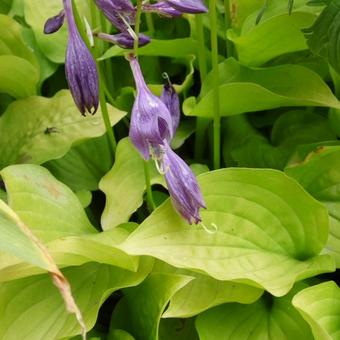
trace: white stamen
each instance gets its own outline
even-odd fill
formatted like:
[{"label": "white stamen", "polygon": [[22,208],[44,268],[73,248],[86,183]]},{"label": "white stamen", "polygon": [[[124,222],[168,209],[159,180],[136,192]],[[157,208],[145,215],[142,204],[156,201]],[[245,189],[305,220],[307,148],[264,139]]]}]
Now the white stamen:
[{"label": "white stamen", "polygon": [[84,15],[84,20],[86,31],[87,37],[88,35],[89,42],[91,47],[94,47],[94,39],[92,30],[89,23]]}]

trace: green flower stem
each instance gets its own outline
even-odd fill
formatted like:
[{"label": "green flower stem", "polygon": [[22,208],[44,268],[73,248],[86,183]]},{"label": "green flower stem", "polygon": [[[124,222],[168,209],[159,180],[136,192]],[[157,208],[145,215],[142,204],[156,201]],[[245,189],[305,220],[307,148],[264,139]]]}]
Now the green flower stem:
[{"label": "green flower stem", "polygon": [[226,43],[226,57],[229,57],[233,55],[233,45],[231,41],[227,39],[227,32],[228,30],[231,26],[231,21],[230,4],[230,0],[224,0],[225,16],[225,29],[226,37],[225,35]]},{"label": "green flower stem", "polygon": [[[196,34],[196,38],[198,42],[198,52],[197,50],[198,55],[199,69],[201,82],[202,84],[207,74],[207,62],[205,46],[204,35],[204,30],[202,22],[202,15],[195,15]],[[207,118],[197,117],[196,124],[196,128],[195,151],[195,158],[200,161],[203,157],[204,148],[202,147],[204,144],[205,131],[207,126]]]},{"label": "green flower stem", "polygon": [[[150,211],[154,210],[156,206],[154,202],[151,183],[151,179],[150,172],[149,163],[148,161],[144,161],[144,171],[146,187],[147,195],[147,203]],[[135,39],[134,44],[134,54],[136,57],[138,56],[139,38],[141,20],[142,4],[142,0],[137,0],[137,9],[136,18],[135,31],[137,39]]]},{"label": "green flower stem", "polygon": [[147,23],[148,30],[151,36],[153,36],[155,31],[154,23],[153,21],[152,14],[150,13],[146,13],[145,15],[146,19],[146,23]]},{"label": "green flower stem", "polygon": [[211,32],[211,39],[212,61],[212,71],[214,83],[213,84],[213,94],[214,98],[213,105],[214,118],[213,127],[213,161],[214,169],[219,169],[221,161],[221,129],[220,106],[219,84],[218,61],[218,46],[217,25],[216,0],[210,0],[209,5],[209,9]]}]

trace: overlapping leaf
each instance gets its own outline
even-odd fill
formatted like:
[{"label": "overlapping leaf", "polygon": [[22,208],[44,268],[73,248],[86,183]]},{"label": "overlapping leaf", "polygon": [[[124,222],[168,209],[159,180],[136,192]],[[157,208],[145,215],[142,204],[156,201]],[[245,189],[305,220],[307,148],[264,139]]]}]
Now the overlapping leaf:
[{"label": "overlapping leaf", "polygon": [[[91,138],[102,136],[105,132],[105,126],[100,111],[94,116],[82,117],[78,111],[74,103],[69,91],[63,90],[56,94],[53,98],[33,97],[18,101],[11,104],[0,119],[0,134],[2,138],[2,142],[0,146],[0,169],[8,165],[18,163],[29,163],[40,164],[53,159],[59,158],[66,154],[72,145]],[[110,106],[109,110],[112,126],[117,122],[126,114]],[[24,120],[25,124],[21,124]]]},{"label": "overlapping leaf", "polygon": [[232,169],[224,169],[199,176],[199,180],[208,209],[202,212],[203,223],[208,226],[212,223],[217,225],[218,231],[214,234],[209,234],[200,226],[189,226],[175,213],[169,201],[156,210],[126,241],[121,244],[120,248],[130,254],[153,256],[179,268],[193,269],[202,271],[219,280],[234,280],[262,287],[277,296],[285,295],[297,280],[320,273],[334,270],[333,260],[327,255],[317,256],[327,242],[328,232],[328,217],[326,209],[309,195],[293,180],[279,172],[270,170]]}]

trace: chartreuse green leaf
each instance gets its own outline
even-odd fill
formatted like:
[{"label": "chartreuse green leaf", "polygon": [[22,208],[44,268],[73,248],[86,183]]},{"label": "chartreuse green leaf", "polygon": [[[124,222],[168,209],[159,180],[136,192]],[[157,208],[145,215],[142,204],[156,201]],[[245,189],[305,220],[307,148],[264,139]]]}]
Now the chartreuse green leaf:
[{"label": "chartreuse green leaf", "polygon": [[26,227],[11,208],[5,204],[1,199],[0,201],[0,231],[1,235],[0,242],[0,250],[15,256],[18,258],[41,268],[45,271],[52,269],[49,263],[45,258],[44,254],[34,241],[29,236],[26,232]]},{"label": "chartreuse green leaf", "polygon": [[[146,188],[144,172],[144,162],[128,138],[124,138],[119,142],[116,153],[116,160],[112,169],[104,176],[100,182],[99,187],[106,195],[106,204],[101,220],[102,228],[106,230],[128,221],[130,217],[143,203],[143,196]],[[160,176],[153,167],[152,170],[152,183],[164,183]],[[124,193],[124,199],[122,199],[122,193]]]},{"label": "chartreuse green leaf", "polygon": [[37,60],[33,52],[25,43],[22,37],[23,29],[21,25],[16,21],[8,16],[0,14],[0,26],[1,30],[0,43],[0,55],[10,55],[18,57],[26,60],[32,64],[32,66],[38,67]]},{"label": "chartreuse green leaf", "polygon": [[[73,336],[80,333],[75,317],[66,313],[62,301],[51,282],[49,275],[40,275],[0,284],[0,339],[17,340],[17,339],[34,340],[57,339]],[[137,272],[126,271],[112,266],[95,263],[91,263],[78,267],[68,268],[63,271],[72,286],[75,299],[82,313],[88,330],[94,326],[99,308],[111,293],[122,288],[138,285],[146,277],[152,266],[152,261],[146,260],[141,262]]]},{"label": "chartreuse green leaf", "polygon": [[9,205],[40,239],[46,242],[64,236],[72,236],[97,233],[89,221],[79,201],[74,193],[65,185],[56,180],[48,171],[42,167],[34,165],[14,165],[3,169],[0,173],[4,181],[8,195],[8,199]]},{"label": "chartreuse green leaf", "polygon": [[199,334],[200,340],[236,340],[278,339],[287,340],[295,339],[308,340],[313,338],[308,324],[293,307],[291,302],[293,297],[297,290],[293,289],[288,295],[280,298],[275,298],[267,294],[255,303],[250,305],[232,304],[227,304],[216,307],[198,316],[196,322],[196,326]]},{"label": "chartreuse green leaf", "polygon": [[[64,63],[67,41],[67,29],[65,25],[57,32],[52,35],[46,35],[43,31],[44,25],[47,19],[58,14],[62,9],[62,2],[57,0],[50,0],[42,6],[40,0],[23,0],[25,3],[25,18],[27,23],[32,27],[38,44],[41,50],[52,62],[59,63]],[[77,8],[83,13],[87,7],[87,3],[84,1],[76,0]]]},{"label": "chartreuse green leaf", "polygon": [[[114,246],[125,240],[129,233],[122,228],[117,228],[111,231],[99,233],[93,228],[75,194],[66,186],[58,181],[44,168],[34,165],[17,165],[8,167],[1,171],[1,175],[5,183],[10,207],[18,214],[22,221],[30,227],[35,234],[45,242],[48,250],[58,265],[62,267],[74,265],[80,265],[87,262],[95,262],[109,264],[136,271],[138,264],[138,258],[129,256]],[[42,272],[42,271],[19,259],[4,253],[0,253],[0,281],[10,280]]]},{"label": "chartreuse green leaf", "polygon": [[97,190],[100,179],[109,171],[112,165],[112,157],[107,135],[100,136],[102,137],[90,139],[82,143],[71,148],[67,154],[63,157],[49,162],[43,165],[51,171],[54,176],[67,185],[74,191],[86,190],[93,191]]},{"label": "chartreuse green leaf", "polygon": [[171,318],[173,319],[162,319],[160,323],[159,330],[159,339],[164,340],[175,340],[173,339],[180,340],[199,340],[198,335],[195,326],[195,318],[185,319],[177,319]]},{"label": "chartreuse green leaf", "polygon": [[39,79],[39,74],[36,68],[28,61],[22,58],[10,55],[2,55],[0,58],[0,93],[5,93],[15,98],[24,98],[36,94],[36,90]]},{"label": "chartreuse green leaf", "polygon": [[127,332],[123,330],[119,329],[116,329],[111,331],[107,338],[107,340],[135,340],[135,338]]},{"label": "chartreuse green leaf", "polygon": [[184,287],[184,286],[193,279],[189,276],[161,273],[151,273],[139,286],[124,290],[124,298],[120,301],[113,314],[110,329],[124,329],[138,339],[158,340],[159,325],[161,316],[169,301],[175,292]]},{"label": "chartreuse green leaf", "polygon": [[158,273],[170,273],[189,276],[193,278],[190,282],[172,296],[167,310],[163,313],[162,318],[187,318],[198,314],[210,308],[227,302],[252,303],[258,299],[263,292],[261,289],[253,287],[240,283],[216,280],[208,276],[191,271],[177,268],[170,266],[163,262],[157,261],[154,266],[153,272]]},{"label": "chartreuse green leaf", "polygon": [[147,255],[155,257],[176,267],[198,270],[218,280],[234,280],[264,288],[277,297],[287,293],[296,281],[320,273],[334,270],[334,260],[328,255],[318,255],[326,243],[328,235],[328,215],[325,207],[305,192],[296,182],[280,172],[272,170],[238,169],[223,169],[203,174],[198,177],[207,208],[201,211],[203,222],[208,228],[213,222],[217,227],[217,232],[213,234],[207,233],[202,226],[190,226],[175,212],[169,200],[150,215],[119,247],[130,255]]},{"label": "chartreuse green leaf", "polygon": [[[281,65],[262,69],[243,66],[234,59],[230,58],[219,65],[220,83],[219,89],[220,95],[220,114],[223,116],[229,116],[247,112],[251,112],[271,109],[280,107],[299,106],[320,106],[340,108],[340,103],[320,77],[320,76],[309,69],[298,65]],[[203,84],[201,98],[197,104],[194,97],[190,97],[184,103],[184,112],[186,115],[207,117],[212,118],[214,114],[211,109],[214,98],[212,87],[213,76],[210,73]],[[242,100],[240,100],[240,94],[242,94]]]},{"label": "chartreuse green leaf", "polygon": [[340,146],[315,146],[313,150],[308,153],[302,162],[296,164],[292,164],[284,170],[286,173],[294,178],[313,196],[324,204],[327,208],[329,213],[330,227],[330,231],[328,240],[325,251],[330,253],[336,258],[337,267],[340,267]]},{"label": "chartreuse green leaf", "polygon": [[311,328],[314,336],[318,340],[335,340],[340,338],[340,290],[336,283],[332,281],[328,281],[305,289],[300,292],[294,297],[292,302],[295,307],[299,311],[303,318],[307,321]]},{"label": "chartreuse green leaf", "polygon": [[[316,18],[316,14],[309,12],[295,11],[290,15],[288,14],[287,7],[285,5],[284,12],[263,20],[256,26],[254,16],[249,17],[239,36],[234,30],[228,30],[228,38],[233,42],[236,47],[240,62],[247,65],[254,66],[259,66],[272,59],[283,54],[308,49],[307,44],[304,36],[301,30],[312,25]],[[252,26],[248,19],[252,20]]]},{"label": "chartreuse green leaf", "polygon": [[[65,155],[72,145],[94,137],[99,137],[105,133],[105,126],[100,112],[93,116],[83,117],[78,111],[68,90],[62,90],[56,94],[53,98],[33,97],[18,101],[11,104],[6,111],[0,118],[0,133],[2,140],[0,148],[0,169],[10,164],[27,162],[31,163],[40,164],[53,159],[59,158]],[[118,122],[126,113],[109,106],[109,112],[112,126]],[[24,120],[26,124],[18,124]]]}]

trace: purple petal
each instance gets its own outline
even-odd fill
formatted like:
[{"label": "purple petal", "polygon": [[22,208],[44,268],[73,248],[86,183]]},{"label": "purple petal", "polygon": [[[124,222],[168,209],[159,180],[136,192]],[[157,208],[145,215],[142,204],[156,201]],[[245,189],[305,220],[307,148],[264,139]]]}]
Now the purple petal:
[{"label": "purple petal", "polygon": [[135,79],[137,90],[137,94],[131,116],[131,121],[129,137],[135,146],[141,153],[145,159],[150,159],[150,147],[155,148],[164,143],[164,140],[171,140],[173,135],[172,120],[170,113],[165,104],[149,90],[145,82],[138,62],[136,58],[132,57],[130,61],[131,68]]},{"label": "purple petal", "polygon": [[182,12],[176,9],[165,1],[159,1],[158,3],[152,4],[147,4],[149,3],[144,4],[142,8],[143,12],[156,13],[162,16],[171,17],[177,17],[182,15]]},{"label": "purple petal", "polygon": [[173,151],[166,142],[164,145],[164,153],[162,162],[162,166],[165,172],[165,178],[171,198],[174,206],[181,216],[187,220],[189,224],[201,222],[200,212],[200,208],[205,208],[205,204],[196,178],[189,166]]},{"label": "purple petal", "polygon": [[170,6],[183,13],[192,13],[190,14],[206,13],[208,10],[206,6],[204,4],[202,0],[165,0]]},{"label": "purple petal", "polygon": [[[97,36],[101,39],[115,44],[125,49],[132,49],[134,46],[134,39],[128,32],[118,33],[120,34],[111,35],[103,33],[98,33]],[[141,47],[147,45],[151,40],[149,37],[143,34],[139,34],[139,47]]]},{"label": "purple petal", "polygon": [[49,18],[46,22],[44,26],[44,33],[47,34],[51,34],[57,32],[62,26],[64,22],[65,14],[64,10],[63,12],[62,10],[59,14],[53,17]]},{"label": "purple petal", "polygon": [[96,64],[91,54],[86,45],[81,38],[76,26],[73,15],[71,0],[64,0],[64,4],[66,16],[68,23],[69,39],[66,53],[65,68],[66,77],[68,82],[71,93],[76,104],[83,116],[87,112],[94,114],[97,110],[99,103],[99,81],[97,71]]},{"label": "purple petal", "polygon": [[111,23],[122,32],[127,31],[129,25],[134,25],[135,19],[136,11],[130,0],[95,0],[97,6]]},{"label": "purple petal", "polygon": [[168,83],[164,85],[162,94],[160,98],[167,107],[170,113],[172,118],[172,122],[173,134],[174,135],[178,127],[180,120],[180,103],[178,95],[175,89],[169,81]]}]

